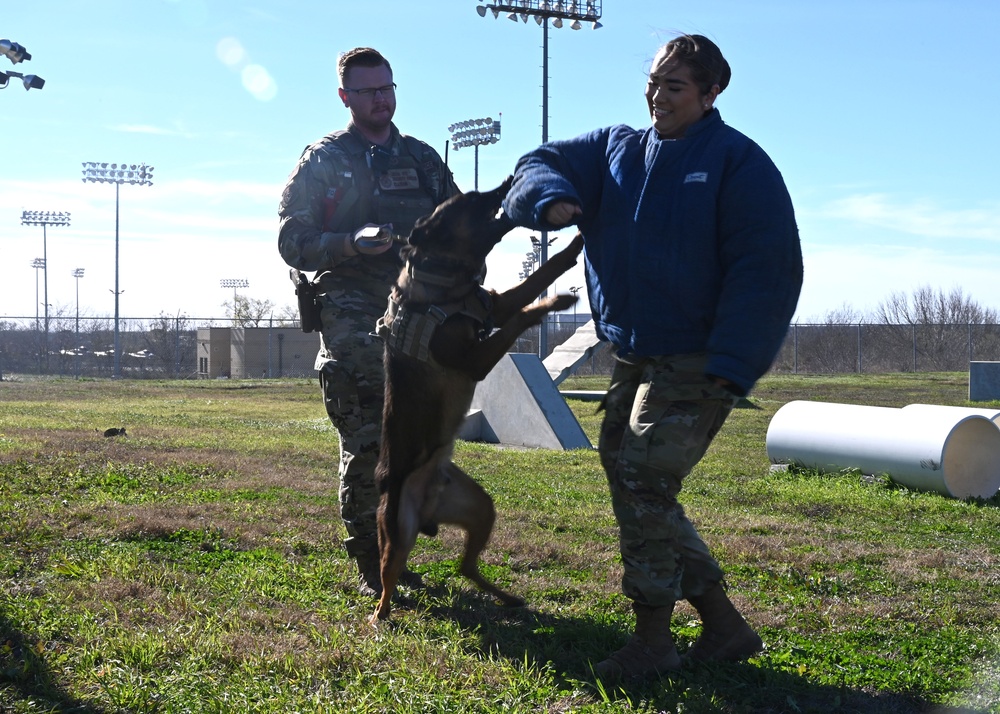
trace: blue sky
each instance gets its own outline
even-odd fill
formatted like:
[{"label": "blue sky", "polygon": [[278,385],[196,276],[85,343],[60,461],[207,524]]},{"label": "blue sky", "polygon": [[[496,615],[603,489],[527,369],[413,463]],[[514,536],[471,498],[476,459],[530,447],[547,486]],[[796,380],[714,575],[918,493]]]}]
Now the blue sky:
[{"label": "blue sky", "polygon": [[[294,304],[286,269],[276,250],[277,204],[283,183],[305,145],[346,123],[347,113],[335,96],[337,53],[359,44],[378,47],[393,63],[398,89],[397,125],[444,152],[450,123],[502,114],[502,139],[479,151],[479,186],[492,189],[541,138],[542,30],[535,24],[477,15],[476,0],[395,1],[297,0],[34,0],[7,5],[0,20],[0,36],[23,44],[34,58],[15,66],[0,57],[0,68],[41,75],[45,89],[26,92],[15,78],[0,94],[5,119],[0,177],[0,316],[34,316],[36,276],[30,262],[43,254],[42,228],[20,225],[22,210],[70,211],[72,225],[47,229],[48,287],[51,310],[75,311],[75,267],[86,269],[78,287],[82,315],[113,315],[115,187],[81,182],[82,161],[144,163],[155,167],[153,187],[121,187],[120,266],[122,316],[220,317],[232,290],[220,288],[220,279],[247,279],[246,295],[282,306]],[[716,103],[725,121],[760,143],[782,171],[796,207],[807,271],[797,319],[806,323],[846,305],[865,312],[894,292],[958,287],[984,306],[1000,309],[1000,143],[995,134],[1000,76],[995,48],[1000,6],[995,0],[842,0],[835,2],[716,0],[604,0],[601,30],[549,29],[549,137],[565,138],[608,124],[648,125],[643,92],[648,63],[659,46],[680,31],[707,34],[719,44],[733,68],[733,82]],[[488,285],[501,289],[515,282],[529,244],[528,232],[514,231],[490,258]],[[474,187],[474,150],[448,151],[449,163],[462,189]],[[584,281],[575,271],[556,284],[563,291]]]}]

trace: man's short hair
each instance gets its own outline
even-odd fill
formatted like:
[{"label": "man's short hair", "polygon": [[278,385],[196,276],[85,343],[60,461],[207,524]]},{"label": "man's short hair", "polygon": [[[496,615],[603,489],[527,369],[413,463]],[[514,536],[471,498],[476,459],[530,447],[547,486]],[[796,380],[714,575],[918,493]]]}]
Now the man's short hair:
[{"label": "man's short hair", "polygon": [[354,67],[378,67],[384,65],[392,75],[392,69],[390,64],[381,53],[374,49],[366,47],[358,47],[342,53],[338,59],[338,74],[342,88],[344,86],[345,78],[349,70]]}]

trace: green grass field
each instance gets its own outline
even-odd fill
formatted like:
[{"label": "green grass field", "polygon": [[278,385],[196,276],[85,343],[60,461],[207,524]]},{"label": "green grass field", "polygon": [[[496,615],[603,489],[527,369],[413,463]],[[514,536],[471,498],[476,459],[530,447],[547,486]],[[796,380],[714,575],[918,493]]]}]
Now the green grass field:
[{"label": "green grass field", "polygon": [[[419,541],[410,562],[428,584],[423,591],[404,590],[390,625],[376,630],[366,623],[375,603],[355,593],[356,574],[342,549],[336,482],[337,444],[314,381],[228,382],[17,381],[0,383],[0,712],[420,712],[1000,712],[1000,499],[962,501],[909,490],[856,473],[770,472],[764,446],[768,420],[787,400],[807,399],[887,406],[922,403],[968,405],[966,374],[926,374],[768,377],[732,417],[682,492],[682,502],[727,571],[731,596],[766,641],[764,653],[745,664],[694,667],[673,678],[610,690],[595,684],[589,666],[623,643],[631,630],[630,608],[620,592],[616,529],[596,452],[523,450],[460,442],[455,459],[494,495],[500,517],[483,565],[487,575],[528,600],[528,607],[509,611],[494,604],[455,573],[462,535],[450,529]],[[673,632],[682,652],[700,632],[694,611],[684,602],[676,610]],[[592,442],[600,425],[595,402],[569,401]],[[569,380],[567,389],[603,389],[604,378]],[[104,438],[99,431],[125,425],[127,438]]]}]

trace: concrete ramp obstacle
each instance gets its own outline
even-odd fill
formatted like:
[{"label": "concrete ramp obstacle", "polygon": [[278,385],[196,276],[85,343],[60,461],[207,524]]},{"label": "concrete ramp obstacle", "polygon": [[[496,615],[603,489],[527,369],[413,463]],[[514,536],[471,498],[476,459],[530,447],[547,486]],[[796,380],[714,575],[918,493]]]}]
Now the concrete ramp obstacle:
[{"label": "concrete ramp obstacle", "polygon": [[484,380],[478,384],[474,399],[459,436],[463,440],[562,450],[593,447],[538,356],[534,354],[508,353]]}]

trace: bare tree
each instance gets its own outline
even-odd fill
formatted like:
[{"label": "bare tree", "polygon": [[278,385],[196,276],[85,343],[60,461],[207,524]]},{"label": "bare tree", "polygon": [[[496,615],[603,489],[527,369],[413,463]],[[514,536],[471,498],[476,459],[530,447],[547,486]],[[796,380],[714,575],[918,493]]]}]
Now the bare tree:
[{"label": "bare tree", "polygon": [[[910,361],[914,370],[959,370],[967,368],[968,362],[978,351],[995,352],[996,345],[976,344],[984,340],[995,340],[994,331],[975,331],[973,326],[996,325],[999,316],[995,309],[983,307],[957,287],[948,292],[925,285],[917,288],[910,295],[900,292],[892,292],[876,309],[872,318],[876,324],[896,326],[893,331],[883,336],[887,344],[895,344],[897,350],[908,354],[905,359]],[[900,330],[899,326],[909,326],[909,330]]]},{"label": "bare tree", "polygon": [[191,374],[195,368],[196,330],[191,326],[189,317],[179,313],[176,317],[162,313],[148,325],[142,335],[143,350],[147,353],[149,358],[158,371],[165,375]]},{"label": "bare tree", "polygon": [[995,309],[984,307],[965,294],[960,287],[954,287],[949,294],[940,289],[935,291],[929,285],[916,288],[910,295],[900,292],[893,292],[876,308],[873,321],[885,324],[929,325],[934,324],[997,324],[998,314]]},{"label": "bare tree", "polygon": [[811,319],[804,321],[807,324],[838,325],[854,325],[868,321],[867,317],[861,312],[845,301],[840,307],[828,311],[819,319]]},{"label": "bare tree", "polygon": [[227,301],[222,304],[228,315],[237,324],[242,327],[260,327],[262,322],[269,319],[276,305],[271,300],[259,300],[243,295],[235,295],[233,302]]},{"label": "bare tree", "polygon": [[288,328],[299,327],[300,317],[298,307],[286,304],[278,310],[274,317],[277,321],[274,327]]}]

